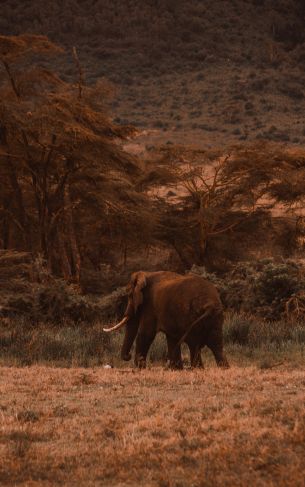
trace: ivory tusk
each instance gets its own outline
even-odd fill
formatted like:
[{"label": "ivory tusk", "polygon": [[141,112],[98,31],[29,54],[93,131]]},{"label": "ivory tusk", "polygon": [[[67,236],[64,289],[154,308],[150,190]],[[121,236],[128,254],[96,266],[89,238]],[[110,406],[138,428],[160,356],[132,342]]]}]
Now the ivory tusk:
[{"label": "ivory tusk", "polygon": [[127,317],[124,317],[119,323],[110,328],[103,328],[103,331],[106,332],[111,332],[116,330],[119,329],[124,326],[128,319]]}]

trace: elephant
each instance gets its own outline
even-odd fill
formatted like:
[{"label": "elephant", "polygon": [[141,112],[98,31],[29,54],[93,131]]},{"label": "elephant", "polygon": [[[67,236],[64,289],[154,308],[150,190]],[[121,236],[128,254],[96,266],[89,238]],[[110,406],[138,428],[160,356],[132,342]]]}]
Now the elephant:
[{"label": "elephant", "polygon": [[111,332],[125,327],[125,335],[121,350],[121,358],[126,361],[131,359],[130,349],[136,339],[135,360],[135,365],[140,368],[145,368],[148,351],[156,335],[160,331],[166,335],[169,364],[172,369],[182,369],[181,345],[184,341],[189,346],[191,367],[202,367],[201,354],[201,348],[208,346],[213,353],[218,366],[228,368],[229,364],[223,352],[223,313],[222,304],[217,290],[212,283],[197,275],[190,274],[184,275],[168,271],[146,272],[140,271],[132,274],[128,288],[128,300],[123,319],[117,324],[109,328],[104,328],[104,332]]}]

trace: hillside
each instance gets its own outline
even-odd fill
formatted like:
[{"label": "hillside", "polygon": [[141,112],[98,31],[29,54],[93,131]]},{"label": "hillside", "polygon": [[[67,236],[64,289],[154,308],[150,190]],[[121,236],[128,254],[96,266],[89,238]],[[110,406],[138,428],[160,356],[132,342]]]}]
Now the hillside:
[{"label": "hillside", "polygon": [[6,35],[27,32],[45,34],[68,49],[57,69],[67,78],[73,77],[75,70],[69,51],[76,45],[89,83],[100,77],[106,77],[118,86],[112,106],[117,121],[132,123],[143,129],[154,129],[149,138],[170,142],[196,142],[211,146],[259,138],[305,144],[305,126],[303,116],[305,105],[304,77],[305,73],[305,9],[303,0],[243,0],[227,1],[137,0],[122,1],[96,0],[75,0],[44,2],[40,0],[2,0],[1,5],[0,32]]}]

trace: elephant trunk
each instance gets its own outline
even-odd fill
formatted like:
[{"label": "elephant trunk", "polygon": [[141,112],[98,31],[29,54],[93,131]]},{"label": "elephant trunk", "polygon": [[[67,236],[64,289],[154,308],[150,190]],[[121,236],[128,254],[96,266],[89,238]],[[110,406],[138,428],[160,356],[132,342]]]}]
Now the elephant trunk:
[{"label": "elephant trunk", "polygon": [[121,350],[121,356],[122,360],[127,361],[131,359],[130,349],[131,351],[132,346],[137,334],[138,329],[137,322],[134,320],[130,320],[125,328],[125,334],[124,339]]}]

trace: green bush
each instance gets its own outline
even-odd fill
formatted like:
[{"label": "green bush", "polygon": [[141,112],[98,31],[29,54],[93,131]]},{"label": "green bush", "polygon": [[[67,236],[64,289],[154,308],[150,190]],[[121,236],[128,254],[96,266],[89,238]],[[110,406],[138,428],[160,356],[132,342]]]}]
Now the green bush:
[{"label": "green bush", "polygon": [[305,283],[298,278],[298,269],[296,266],[289,263],[277,264],[270,262],[265,265],[253,283],[253,290],[257,297],[257,304],[265,304],[280,303],[283,299],[287,299],[297,292]]},{"label": "green bush", "polygon": [[218,289],[225,308],[261,316],[266,319],[273,320],[277,320],[286,315],[286,304],[290,298],[299,296],[297,295],[305,290],[305,278],[304,280],[305,269],[303,263],[289,259],[278,262],[272,259],[263,259],[261,260],[246,262],[240,262],[233,267],[228,273],[220,278],[214,274],[209,273],[202,267],[193,266],[191,272],[200,275],[214,283]]},{"label": "green bush", "polygon": [[61,280],[54,280],[48,284],[38,285],[32,285],[30,289],[26,292],[15,295],[7,295],[1,301],[0,315],[10,317],[23,316],[34,322],[45,321],[56,323],[69,320],[74,323],[85,322],[92,322],[97,319],[115,317],[118,312],[123,309],[125,293],[125,289],[120,289],[108,295],[99,298],[81,295],[77,289]]},{"label": "green bush", "polygon": [[57,323],[65,321],[70,321],[74,323],[95,321],[99,319],[110,319],[122,314],[125,304],[126,291],[124,287],[120,287],[111,293],[100,296],[89,294],[83,295],[78,287],[63,280],[50,275],[43,262],[37,259],[33,262],[29,254],[20,252],[0,250],[0,317],[21,317],[33,322],[48,322]]}]

